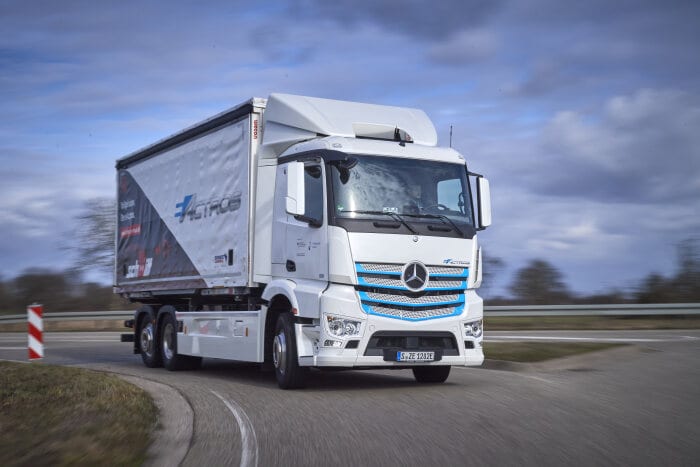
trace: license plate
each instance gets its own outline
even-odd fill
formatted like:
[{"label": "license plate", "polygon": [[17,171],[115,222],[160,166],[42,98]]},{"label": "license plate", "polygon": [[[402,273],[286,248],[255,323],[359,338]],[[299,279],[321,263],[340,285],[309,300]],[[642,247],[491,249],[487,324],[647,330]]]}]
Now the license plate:
[{"label": "license plate", "polygon": [[416,351],[397,351],[396,361],[403,362],[418,362],[435,361],[435,351],[414,352]]}]

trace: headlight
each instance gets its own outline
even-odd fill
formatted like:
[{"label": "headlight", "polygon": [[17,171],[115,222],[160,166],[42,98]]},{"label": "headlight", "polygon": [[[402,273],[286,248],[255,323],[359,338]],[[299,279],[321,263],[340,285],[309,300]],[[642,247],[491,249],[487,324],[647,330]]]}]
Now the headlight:
[{"label": "headlight", "polygon": [[356,336],[360,334],[361,326],[361,322],[338,317],[331,315],[326,315],[326,319],[327,329],[330,335],[337,337],[345,337]]},{"label": "headlight", "polygon": [[473,337],[477,338],[481,336],[483,332],[483,320],[471,321],[473,322],[464,323],[465,335],[467,337]]}]

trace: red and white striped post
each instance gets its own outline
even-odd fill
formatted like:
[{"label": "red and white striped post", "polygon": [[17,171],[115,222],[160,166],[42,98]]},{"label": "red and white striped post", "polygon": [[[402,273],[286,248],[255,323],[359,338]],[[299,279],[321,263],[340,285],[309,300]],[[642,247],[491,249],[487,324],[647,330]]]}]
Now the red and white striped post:
[{"label": "red and white striped post", "polygon": [[28,345],[29,359],[30,361],[44,358],[43,341],[43,321],[42,317],[43,311],[43,306],[39,304],[32,304],[27,308],[28,316]]}]

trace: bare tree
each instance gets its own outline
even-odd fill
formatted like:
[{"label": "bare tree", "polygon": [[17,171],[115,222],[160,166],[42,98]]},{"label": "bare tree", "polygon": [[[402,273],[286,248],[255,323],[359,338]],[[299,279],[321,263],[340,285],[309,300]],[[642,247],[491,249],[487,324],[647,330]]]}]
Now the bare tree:
[{"label": "bare tree", "polygon": [[482,278],[482,284],[480,290],[480,295],[483,297],[487,297],[491,289],[494,278],[498,276],[499,272],[503,270],[505,263],[500,257],[484,254]]},{"label": "bare tree", "polygon": [[83,210],[77,218],[77,226],[76,236],[77,244],[72,247],[75,251],[77,257],[74,269],[84,272],[89,270],[111,273],[114,266],[114,245],[116,222],[116,203],[113,198],[94,198],[86,202]]},{"label": "bare tree", "polygon": [[518,301],[528,304],[557,304],[566,303],[571,301],[571,295],[564,282],[562,273],[549,263],[543,260],[536,259],[530,261],[525,267],[517,271],[514,279],[510,287],[510,291]]},{"label": "bare tree", "polygon": [[697,238],[691,238],[681,241],[677,246],[677,270],[675,276],[668,278],[656,273],[652,273],[645,277],[637,288],[636,299],[639,303],[700,302],[700,246]]}]

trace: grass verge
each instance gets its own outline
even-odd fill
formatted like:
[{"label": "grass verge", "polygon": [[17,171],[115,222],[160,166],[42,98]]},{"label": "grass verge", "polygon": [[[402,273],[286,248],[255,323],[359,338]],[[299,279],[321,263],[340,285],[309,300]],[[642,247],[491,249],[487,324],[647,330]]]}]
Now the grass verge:
[{"label": "grass verge", "polygon": [[146,392],[114,376],[75,368],[52,366],[37,363],[23,364],[0,361],[0,465],[141,465],[145,460],[150,434],[156,423],[157,409]]},{"label": "grass verge", "polygon": [[560,358],[622,346],[623,344],[588,342],[567,343],[545,342],[484,342],[483,346],[486,359],[511,361],[516,362],[538,362],[556,358]]},{"label": "grass verge", "polygon": [[700,317],[692,316],[679,316],[675,317],[663,316],[650,316],[646,317],[630,316],[562,316],[532,317],[488,317],[484,318],[484,326],[487,331],[496,330],[633,330],[656,329],[700,329]]}]

